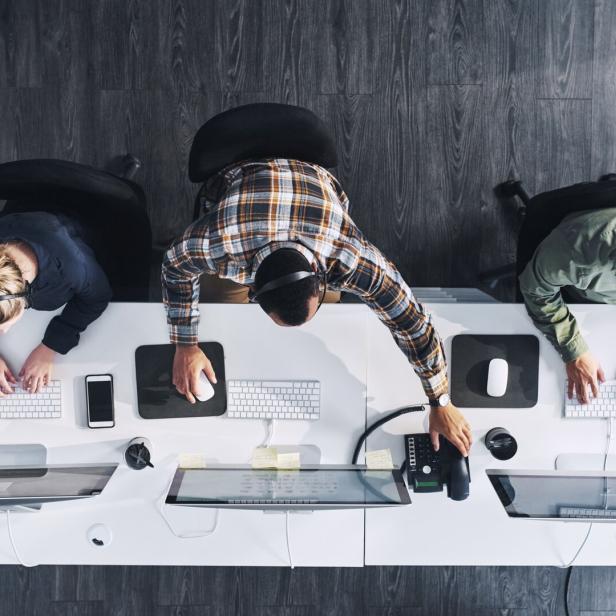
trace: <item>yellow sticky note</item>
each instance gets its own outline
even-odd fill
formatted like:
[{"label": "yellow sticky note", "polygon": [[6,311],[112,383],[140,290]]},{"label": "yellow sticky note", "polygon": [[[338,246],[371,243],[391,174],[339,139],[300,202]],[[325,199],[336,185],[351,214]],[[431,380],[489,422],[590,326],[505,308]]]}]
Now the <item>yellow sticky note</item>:
[{"label": "yellow sticky note", "polygon": [[193,469],[206,468],[205,455],[198,453],[184,453],[179,455],[179,467],[183,469]]},{"label": "yellow sticky note", "polygon": [[300,456],[299,452],[291,452],[289,453],[278,453],[277,458],[277,469],[300,469]]},{"label": "yellow sticky note", "polygon": [[390,449],[384,449],[380,450],[376,450],[367,452],[365,457],[367,469],[375,470],[389,470],[394,468],[392,457]]},{"label": "yellow sticky note", "polygon": [[277,468],[277,461],[278,453],[276,449],[271,447],[259,447],[254,449],[251,462],[252,468]]}]

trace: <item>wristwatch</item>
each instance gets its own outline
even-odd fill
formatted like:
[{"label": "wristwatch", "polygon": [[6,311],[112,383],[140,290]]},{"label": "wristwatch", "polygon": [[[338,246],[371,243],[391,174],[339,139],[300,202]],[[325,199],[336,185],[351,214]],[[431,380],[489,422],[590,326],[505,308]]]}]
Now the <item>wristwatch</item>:
[{"label": "wristwatch", "polygon": [[429,403],[431,407],[444,407],[448,406],[450,402],[450,398],[449,394],[445,393],[440,395],[437,399],[429,399]]}]

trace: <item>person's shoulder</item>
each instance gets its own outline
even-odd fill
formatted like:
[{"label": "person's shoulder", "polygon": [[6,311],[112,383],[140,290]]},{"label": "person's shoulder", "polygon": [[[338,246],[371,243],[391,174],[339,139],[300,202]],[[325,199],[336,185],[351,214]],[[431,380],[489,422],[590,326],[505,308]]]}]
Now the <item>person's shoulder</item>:
[{"label": "person's shoulder", "polygon": [[616,227],[616,207],[611,208],[605,208],[576,212],[574,212],[565,217],[560,226],[570,228],[575,227],[581,231],[589,231],[596,230],[600,232],[605,228],[610,227]]},{"label": "person's shoulder", "polygon": [[560,243],[560,249],[567,253],[583,255],[583,260],[592,261],[602,258],[606,250],[611,252],[616,245],[616,208],[605,208],[601,209],[579,212],[567,216],[551,235],[552,243]]},{"label": "person's shoulder", "polygon": [[46,229],[50,231],[54,231],[60,226],[60,222],[54,214],[43,211],[33,211],[29,212],[13,212],[0,217],[0,224],[4,227],[8,226],[15,227],[22,227],[30,229]]}]

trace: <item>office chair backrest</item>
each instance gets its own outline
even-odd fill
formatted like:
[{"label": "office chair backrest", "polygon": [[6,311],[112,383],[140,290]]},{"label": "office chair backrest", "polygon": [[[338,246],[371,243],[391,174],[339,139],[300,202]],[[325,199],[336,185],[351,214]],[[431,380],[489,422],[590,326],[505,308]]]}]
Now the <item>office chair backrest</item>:
[{"label": "office chair backrest", "polygon": [[195,183],[203,183],[223,168],[232,163],[250,159],[279,158],[289,158],[317,164],[326,168],[337,166],[337,159],[334,139],[323,122],[312,112],[302,107],[272,103],[256,103],[230,109],[211,118],[198,131],[193,141],[189,161],[189,179]]},{"label": "office chair backrest", "polygon": [[73,162],[53,159],[32,159],[5,163],[0,165],[0,199],[24,201],[33,200],[40,200],[42,195],[52,203],[74,203],[86,208],[88,202],[95,199],[107,202],[113,201],[119,204],[139,205],[139,198],[133,187],[123,180],[105,172]]},{"label": "office chair backrest", "polygon": [[80,223],[84,233],[84,238],[96,254],[97,260],[107,275],[113,289],[115,301],[147,301],[149,297],[149,283],[152,239],[150,222],[146,210],[144,193],[137,184],[85,165],[56,159],[31,159],[0,164],[0,199],[8,200],[2,214],[41,211],[70,216]]},{"label": "office chair backrest", "polygon": [[616,180],[580,183],[536,195],[529,202],[526,211],[526,215],[519,234],[517,257],[517,270],[518,276],[524,269],[539,245],[564,218],[570,214],[578,212],[609,208],[616,208]]}]

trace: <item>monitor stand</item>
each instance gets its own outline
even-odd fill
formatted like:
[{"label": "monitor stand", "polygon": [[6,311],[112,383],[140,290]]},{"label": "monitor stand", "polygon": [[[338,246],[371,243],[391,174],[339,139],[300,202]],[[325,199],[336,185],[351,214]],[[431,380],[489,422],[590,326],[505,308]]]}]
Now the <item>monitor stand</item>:
[{"label": "monitor stand", "polygon": [[[557,456],[555,463],[555,469],[558,471],[604,471],[605,454],[563,453]],[[616,455],[608,455],[605,467],[605,471],[616,471]]]},{"label": "monitor stand", "polygon": [[43,445],[39,443],[29,443],[27,444],[5,445],[0,444],[0,467],[31,466],[42,467],[46,466],[47,460],[47,448]]}]

